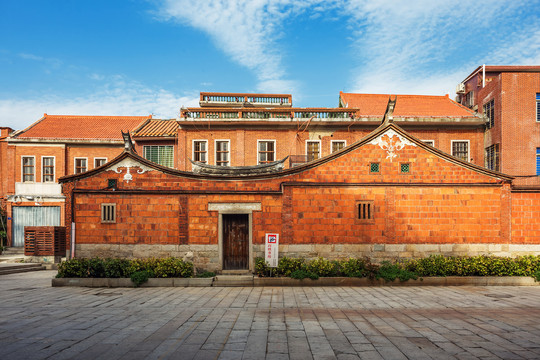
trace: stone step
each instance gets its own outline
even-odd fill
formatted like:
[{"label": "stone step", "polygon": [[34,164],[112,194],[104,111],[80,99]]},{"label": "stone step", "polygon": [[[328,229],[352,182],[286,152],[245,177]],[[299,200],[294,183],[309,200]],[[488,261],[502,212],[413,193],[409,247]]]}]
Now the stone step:
[{"label": "stone step", "polygon": [[233,287],[240,286],[253,286],[254,280],[254,275],[219,275],[214,278],[213,286]]},{"label": "stone step", "polygon": [[249,270],[222,270],[221,273],[223,275],[252,275],[252,272]]},{"label": "stone step", "polygon": [[40,264],[35,264],[31,263],[27,264],[10,264],[2,263],[4,264],[0,264],[0,275],[12,274],[17,273],[45,270],[47,268],[46,267]]},{"label": "stone step", "polygon": [[24,255],[24,248],[22,247],[11,247],[7,248],[7,247],[3,249],[2,254],[3,255]]}]

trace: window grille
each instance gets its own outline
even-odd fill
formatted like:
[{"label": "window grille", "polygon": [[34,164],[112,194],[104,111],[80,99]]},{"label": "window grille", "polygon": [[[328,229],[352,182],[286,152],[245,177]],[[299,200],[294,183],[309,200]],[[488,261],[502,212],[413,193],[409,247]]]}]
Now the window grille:
[{"label": "window grille", "polygon": [[94,168],[95,168],[99,167],[103,165],[107,162],[107,158],[94,158]]},{"label": "window grille", "polygon": [[345,146],[345,141],[332,141],[332,153],[336,152],[344,148]]},{"label": "window grille", "polygon": [[203,163],[207,163],[207,141],[194,141],[194,161],[200,162]]},{"label": "window grille", "polygon": [[35,178],[35,158],[33,157],[22,157],[23,173],[23,182],[34,182]]},{"label": "window grille", "polygon": [[160,165],[172,168],[174,167],[174,147],[171,145],[152,145],[150,146],[143,146],[143,152],[144,158],[148,160],[156,163]]},{"label": "window grille", "polygon": [[116,204],[112,203],[104,203],[102,204],[101,205],[101,222],[104,223],[116,223]]},{"label": "window grille", "polygon": [[370,163],[370,173],[379,173],[380,171],[380,163]]},{"label": "window grille", "polygon": [[259,141],[258,143],[259,147],[258,152],[259,150],[259,164],[263,164],[270,163],[274,161],[275,161],[275,142],[273,141]]},{"label": "window grille", "polygon": [[433,147],[435,146],[435,144],[434,140],[422,140],[423,143],[427,145],[429,145]]},{"label": "window grille", "polygon": [[221,166],[229,166],[229,141],[216,141],[216,165]]},{"label": "window grille", "polygon": [[54,176],[54,157],[43,157],[42,160],[42,172],[43,180],[42,180],[44,183],[53,182],[55,181]]},{"label": "window grille", "polygon": [[536,93],[536,121],[540,122],[540,93]]},{"label": "window grille", "polygon": [[307,162],[312,161],[317,159],[320,158],[320,142],[318,141],[307,141]]},{"label": "window grille", "polygon": [[82,173],[87,171],[87,159],[85,158],[75,158],[75,174],[77,174]]},{"label": "window grille", "polygon": [[488,120],[486,124],[488,129],[493,127],[494,125],[494,101],[493,99],[487,103],[483,105],[483,111],[484,115]]},{"label": "window grille", "polygon": [[499,162],[499,144],[494,144],[485,149],[485,167],[491,170],[498,171],[499,171],[500,167]]},{"label": "window grille", "polygon": [[400,166],[400,172],[403,173],[410,173],[410,163],[401,163]]},{"label": "window grille", "polygon": [[469,145],[468,141],[452,141],[452,155],[464,161],[469,161]]},{"label": "window grille", "polygon": [[374,206],[373,201],[361,201],[357,202],[357,218],[360,220],[373,220],[374,218]]}]

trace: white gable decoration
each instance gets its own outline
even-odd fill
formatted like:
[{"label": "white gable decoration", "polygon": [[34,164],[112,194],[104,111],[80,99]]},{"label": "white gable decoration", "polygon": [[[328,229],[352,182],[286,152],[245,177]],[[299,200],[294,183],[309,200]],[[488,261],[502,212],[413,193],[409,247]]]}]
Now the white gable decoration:
[{"label": "white gable decoration", "polygon": [[122,173],[121,167],[126,167],[126,173],[123,178],[126,182],[132,181],[133,177],[130,172],[130,168],[135,167],[141,168],[137,172],[138,174],[142,174],[148,171],[152,171],[155,170],[142,164],[141,163],[130,158],[125,158],[118,163],[114,165],[107,168],[106,170],[111,170],[119,174]]},{"label": "white gable decoration", "polygon": [[388,159],[392,162],[393,158],[397,157],[396,152],[401,151],[406,145],[413,146],[417,146],[415,144],[399,134],[392,129],[389,129],[371,141],[369,144],[377,145],[388,153],[386,159]]}]

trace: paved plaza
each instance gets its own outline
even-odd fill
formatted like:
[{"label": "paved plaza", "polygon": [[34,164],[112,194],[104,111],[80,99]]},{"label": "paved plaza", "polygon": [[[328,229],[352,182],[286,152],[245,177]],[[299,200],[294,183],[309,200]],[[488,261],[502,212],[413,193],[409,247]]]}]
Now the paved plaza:
[{"label": "paved plaza", "polygon": [[165,288],[84,288],[68,287],[54,288],[50,286],[54,270],[0,276],[0,359],[275,359],[540,359],[540,287],[363,287]]}]

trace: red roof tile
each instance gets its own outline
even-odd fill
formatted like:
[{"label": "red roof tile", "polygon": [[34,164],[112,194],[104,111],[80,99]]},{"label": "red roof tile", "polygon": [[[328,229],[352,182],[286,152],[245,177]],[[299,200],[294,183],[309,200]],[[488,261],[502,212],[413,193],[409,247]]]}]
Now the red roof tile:
[{"label": "red roof tile", "polygon": [[[447,96],[409,95],[398,95],[393,115],[395,117],[475,117],[475,113],[469,109],[452,100]],[[358,108],[360,116],[382,116],[385,112],[389,97],[394,98],[396,95],[382,94],[364,94],[346,93],[340,92],[340,97],[347,107],[352,108]]]},{"label": "red roof tile", "polygon": [[132,135],[135,137],[175,137],[177,134],[178,125],[176,120],[148,120],[147,122],[140,126],[140,128],[135,130]]},{"label": "red roof tile", "polygon": [[82,116],[60,115],[51,115],[43,114],[45,116],[17,135],[17,138],[59,139],[95,140],[122,140],[121,131],[132,131],[144,121],[152,117],[150,116]]}]

